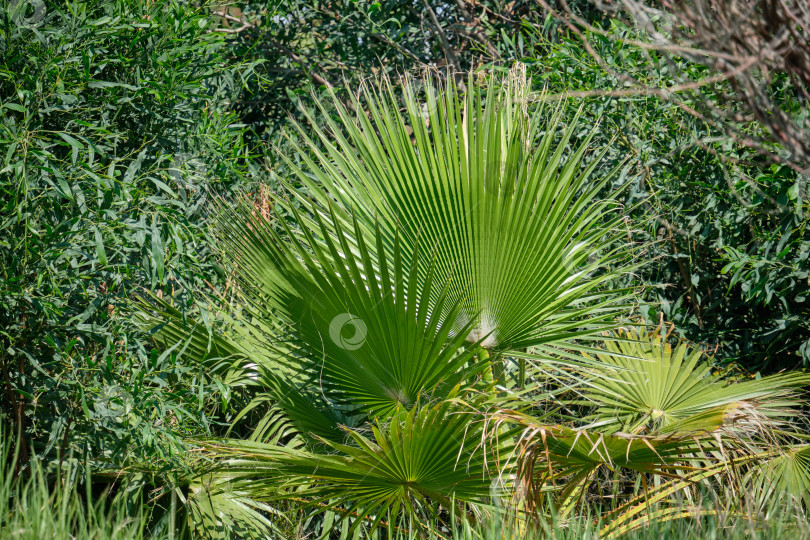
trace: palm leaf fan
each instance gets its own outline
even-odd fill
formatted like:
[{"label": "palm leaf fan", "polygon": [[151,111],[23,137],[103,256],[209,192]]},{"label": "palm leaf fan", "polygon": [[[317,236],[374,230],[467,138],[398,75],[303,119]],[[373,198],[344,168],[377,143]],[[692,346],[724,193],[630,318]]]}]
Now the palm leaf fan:
[{"label": "palm leaf fan", "polygon": [[[442,310],[445,319],[453,316],[453,330],[493,352],[559,343],[593,335],[609,327],[624,310],[629,292],[616,286],[618,279],[632,269],[616,248],[620,232],[618,205],[607,185],[617,168],[594,178],[606,149],[589,152],[593,132],[581,134],[575,117],[564,125],[561,113],[538,110],[533,104],[526,79],[515,72],[503,80],[491,77],[489,84],[478,84],[471,75],[466,96],[438,76],[427,75],[423,82],[405,79],[401,96],[387,79],[364,85],[353,103],[354,115],[336,98],[331,108],[322,102],[320,117],[309,116],[314,138],[301,125],[297,128],[305,147],[291,140],[301,159],[299,167],[290,156],[282,155],[312,200],[287,183],[288,190],[307,211],[300,224],[313,232],[321,229],[318,217],[332,230],[356,219],[360,226],[349,244],[354,248],[362,237],[373,237],[379,227],[382,249],[391,254],[397,248],[406,264],[418,263],[417,284],[423,288],[430,274],[437,282],[450,284]],[[419,245],[435,250],[436,258],[415,260]],[[441,292],[435,288],[427,297],[437,308]],[[419,101],[418,88],[424,88],[425,102]]]},{"label": "palm leaf fan", "polygon": [[[226,478],[236,492],[247,494],[253,501],[269,503],[292,496],[319,511],[333,510],[354,521],[352,529],[365,525],[372,530],[382,524],[393,531],[400,523],[400,517],[407,517],[402,526],[418,527],[420,523],[448,519],[450,515],[463,518],[479,504],[486,505],[499,490],[496,478],[501,465],[482,450],[483,423],[471,417],[468,410],[449,401],[415,406],[409,411],[401,410],[384,423],[374,422],[370,434],[357,430],[348,430],[347,444],[329,442],[329,452],[317,453],[258,443],[237,441],[205,441],[209,456],[217,460],[217,470],[223,482]],[[501,444],[500,450],[508,454],[509,448]]]},{"label": "palm leaf fan", "polygon": [[795,391],[810,383],[810,374],[795,372],[760,377],[740,376],[736,378],[725,377],[716,371],[701,350],[682,342],[673,348],[659,332],[641,333],[629,328],[616,334],[617,339],[606,341],[603,352],[595,354],[594,362],[580,372],[589,380],[581,389],[579,404],[597,408],[586,420],[594,424],[636,433],[663,434],[674,430],[683,432],[701,429],[709,431],[733,424],[740,427],[775,426],[792,415],[791,411],[799,406]]},{"label": "palm leaf fan", "polygon": [[[327,438],[342,438],[337,426],[353,415],[360,424],[367,417],[386,417],[401,409],[410,409],[420,397],[446,395],[455,385],[475,384],[489,364],[476,358],[477,344],[465,343],[465,333],[451,335],[451,325],[446,323],[446,314],[453,318],[460,306],[449,305],[448,285],[438,283],[430,264],[425,282],[417,287],[417,271],[423,258],[431,257],[414,250],[410,264],[402,256],[397,238],[390,256],[382,249],[369,250],[362,236],[356,236],[359,224],[354,220],[352,232],[339,227],[329,231],[323,222],[318,240],[312,231],[305,230],[303,236],[296,235],[279,220],[271,222],[253,214],[248,206],[240,205],[222,210],[219,221],[223,252],[231,263],[240,293],[238,311],[231,316],[234,322],[232,330],[215,338],[217,349],[256,358],[254,380],[267,388],[269,401],[284,409],[287,417],[303,431]],[[177,316],[164,322],[159,334],[164,340],[181,337],[186,325]],[[378,248],[384,241],[379,227],[374,241]],[[347,241],[359,237],[354,250]]]}]

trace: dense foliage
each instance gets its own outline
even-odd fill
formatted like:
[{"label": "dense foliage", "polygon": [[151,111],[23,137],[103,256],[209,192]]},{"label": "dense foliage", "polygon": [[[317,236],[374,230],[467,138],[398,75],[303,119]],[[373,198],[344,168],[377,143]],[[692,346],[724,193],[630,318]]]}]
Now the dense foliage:
[{"label": "dense foliage", "polygon": [[[807,321],[810,270],[806,215],[808,211],[807,177],[796,174],[791,168],[767,162],[754,149],[737,143],[721,130],[687,112],[698,99],[683,91],[676,103],[648,91],[647,87],[668,87],[677,82],[668,63],[622,41],[639,37],[630,29],[615,21],[608,36],[584,34],[597,57],[584,52],[582,41],[574,36],[546,39],[538,32],[532,32],[531,51],[523,60],[529,64],[537,86],[560,94],[580,92],[594,97],[573,100],[572,106],[582,105],[589,123],[601,125],[602,144],[612,141],[611,150],[614,159],[629,159],[623,181],[629,183],[627,205],[640,205],[631,210],[629,227],[645,230],[646,238],[655,242],[646,256],[656,261],[639,275],[652,288],[645,299],[651,303],[645,314],[649,321],[658,322],[657,312],[675,323],[680,334],[725,358],[751,369],[775,370],[809,365],[810,331]],[[627,87],[615,72],[631,72],[646,86],[621,94]],[[683,61],[679,67],[696,81],[708,76],[704,67]],[[787,110],[802,107],[789,92],[777,88],[774,93]],[[726,82],[702,86],[703,98],[725,90]],[[743,129],[761,134],[762,128],[749,121]]]},{"label": "dense foliage", "polygon": [[226,106],[249,69],[223,62],[223,37],[207,31],[210,21],[207,9],[188,5],[101,1],[50,5],[35,28],[16,23],[12,12],[3,8],[0,64],[2,167],[0,171],[0,362],[3,384],[3,408],[7,418],[45,453],[89,446],[100,458],[171,459],[180,434],[206,431],[205,411],[219,387],[195,366],[181,365],[169,354],[158,354],[132,321],[131,301],[142,290],[180,294],[190,303],[192,291],[222,286],[225,276],[211,255],[205,205],[206,191],[227,192],[245,182],[247,156],[236,119]]},{"label": "dense foliage", "polygon": [[[453,538],[622,536],[649,525],[651,534],[704,534],[708,527],[729,528],[729,537],[767,521],[805,534],[810,476],[804,397],[810,363],[810,248],[808,178],[770,121],[750,114],[749,96],[735,100],[740,78],[651,34],[649,21],[587,2],[476,0],[285,0],[270,2],[14,1],[0,3],[0,466],[1,535],[128,537],[386,537],[436,534]],[[776,65],[756,95],[781,119],[799,127],[808,118],[807,88]],[[50,505],[60,510],[46,520],[30,509]]]}]

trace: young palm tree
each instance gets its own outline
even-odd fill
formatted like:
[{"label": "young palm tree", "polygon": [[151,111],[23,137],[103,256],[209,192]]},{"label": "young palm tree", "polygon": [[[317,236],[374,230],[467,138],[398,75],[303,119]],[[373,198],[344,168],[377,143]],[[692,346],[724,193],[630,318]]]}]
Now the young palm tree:
[{"label": "young palm tree", "polygon": [[[164,302],[156,338],[212,366],[228,365],[240,382],[253,388],[257,396],[242,416],[260,406],[268,411],[247,440],[227,439],[200,443],[216,465],[204,475],[207,506],[215,516],[214,500],[261,506],[294,499],[321,511],[334,511],[357,527],[415,528],[429,517],[434,523],[479,516],[511,485],[512,428],[489,430],[478,410],[512,397],[513,382],[522,385],[527,365],[504,363],[509,357],[529,362],[529,373],[540,373],[550,365],[580,372],[598,362],[580,354],[597,351],[588,341],[601,340],[625,312],[631,292],[616,285],[633,267],[618,236],[620,215],[615,193],[604,195],[615,168],[594,180],[605,152],[588,152],[592,134],[580,134],[575,118],[565,124],[559,111],[537,110],[520,71],[482,85],[471,77],[465,97],[438,77],[427,77],[423,103],[412,80],[404,81],[402,96],[386,81],[364,86],[350,113],[337,99],[311,120],[314,139],[300,126],[299,163],[283,155],[294,174],[277,200],[280,210],[268,220],[258,216],[248,204],[220,208],[221,253],[233,269],[240,299],[224,317],[228,324],[216,335],[190,323]],[[634,451],[649,461],[650,445],[641,443]]]},{"label": "young palm tree", "polygon": [[[684,514],[666,501],[713,477],[731,478],[729,460],[749,471],[743,480],[760,491],[775,486],[799,491],[808,484],[806,445],[778,446],[790,435],[787,413],[798,404],[792,392],[809,381],[805,374],[730,381],[718,376],[682,343],[673,350],[662,337],[616,331],[631,291],[615,286],[633,267],[619,238],[616,194],[603,195],[613,171],[594,181],[604,152],[587,153],[592,134],[579,134],[575,119],[564,125],[559,111],[536,110],[519,71],[481,85],[471,77],[465,97],[434,76],[419,84],[406,79],[401,97],[387,81],[363,87],[350,112],[339,100],[320,105],[321,117],[310,116],[312,133],[299,125],[298,161],[282,154],[292,172],[277,200],[280,210],[268,220],[258,216],[248,204],[220,208],[221,253],[233,269],[240,300],[223,316],[227,323],[218,334],[190,324],[168,304],[159,302],[161,322],[155,337],[212,367],[231,370],[233,383],[252,387],[256,397],[236,420],[261,407],[267,411],[248,438],[199,442],[214,465],[198,478],[188,506],[205,530],[274,529],[273,505],[287,499],[341,518],[325,522],[325,531],[346,519],[356,528],[409,531],[423,523],[481,516],[496,499],[517,489],[519,510],[542,516],[551,493],[555,513],[568,516],[605,478],[602,471],[625,472],[614,485],[624,490],[629,473],[643,482],[644,490],[621,491],[602,531],[613,536],[640,526],[642,518],[669,520]],[[553,377],[565,384],[554,395],[555,403],[580,414],[579,428],[557,412],[536,416],[544,406],[532,385],[522,390],[528,359],[528,376],[539,384],[554,365]],[[517,357],[520,370],[501,360]]]}]

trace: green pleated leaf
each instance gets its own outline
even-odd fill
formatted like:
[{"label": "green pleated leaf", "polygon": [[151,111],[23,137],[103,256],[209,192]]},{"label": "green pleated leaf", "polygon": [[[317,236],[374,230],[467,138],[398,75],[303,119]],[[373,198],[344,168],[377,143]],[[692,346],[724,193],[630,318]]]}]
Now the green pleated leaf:
[{"label": "green pleated leaf", "polygon": [[[393,253],[396,234],[402,259],[419,263],[418,284],[425,285],[431,264],[437,280],[449,283],[448,304],[460,306],[452,321],[457,333],[470,326],[467,337],[494,351],[523,348],[545,343],[562,343],[584,330],[591,335],[612,326],[625,307],[629,292],[612,288],[611,282],[631,269],[618,252],[607,248],[621,235],[613,194],[604,199],[601,194],[614,171],[596,173],[605,150],[590,151],[589,143],[593,133],[578,141],[576,118],[564,124],[561,114],[532,106],[527,83],[516,71],[501,82],[495,78],[483,87],[471,78],[466,96],[459,95],[454,85],[434,76],[426,76],[426,103],[418,101],[414,80],[406,81],[400,96],[386,80],[363,86],[353,114],[338,100],[333,101],[341,122],[332,121],[322,103],[325,119],[310,125],[317,143],[309,138],[307,129],[299,126],[301,166],[282,155],[314,200],[305,198],[288,185],[289,193],[309,211],[299,224],[314,233],[321,229],[317,215],[332,231],[356,218],[359,230],[349,244],[356,247],[361,237],[372,238],[375,226],[382,228],[383,250]],[[436,250],[435,260],[416,260],[417,244]],[[432,291],[431,303],[438,304],[438,291]],[[291,213],[295,205],[283,203]]]}]

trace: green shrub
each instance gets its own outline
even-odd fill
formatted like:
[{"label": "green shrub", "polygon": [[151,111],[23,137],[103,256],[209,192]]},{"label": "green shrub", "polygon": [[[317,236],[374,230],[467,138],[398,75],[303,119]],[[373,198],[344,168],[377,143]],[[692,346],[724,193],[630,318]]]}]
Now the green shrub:
[{"label": "green shrub", "polygon": [[242,131],[226,105],[251,67],[224,63],[222,35],[209,32],[209,10],[187,2],[92,1],[48,3],[38,24],[26,25],[5,7],[0,10],[0,372],[3,387],[2,408],[44,454],[70,446],[94,448],[93,457],[120,460],[127,456],[168,458],[179,434],[206,430],[206,404],[227,402],[228,392],[199,370],[177,361],[177,353],[152,354],[150,342],[131,321],[130,300],[142,290],[172,293],[186,306],[194,304],[190,291],[222,287],[224,275],[211,254],[205,207],[206,193],[226,193],[246,182],[246,150],[241,141]]}]

